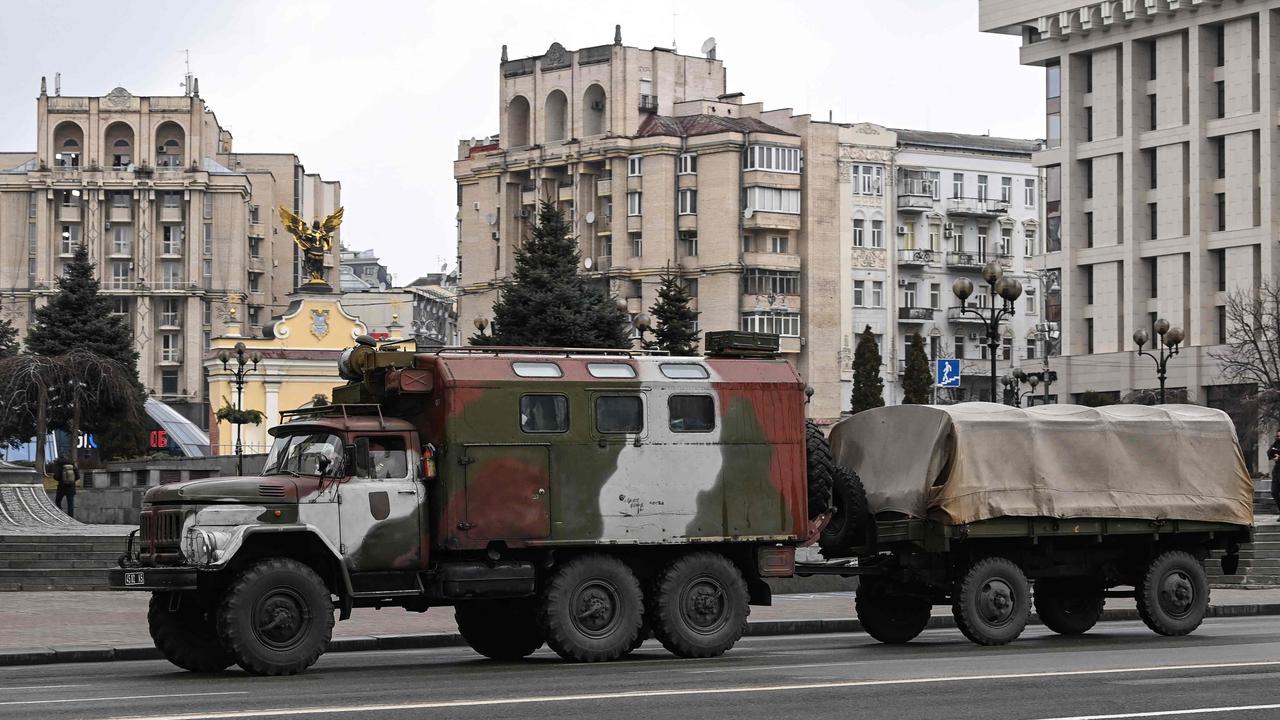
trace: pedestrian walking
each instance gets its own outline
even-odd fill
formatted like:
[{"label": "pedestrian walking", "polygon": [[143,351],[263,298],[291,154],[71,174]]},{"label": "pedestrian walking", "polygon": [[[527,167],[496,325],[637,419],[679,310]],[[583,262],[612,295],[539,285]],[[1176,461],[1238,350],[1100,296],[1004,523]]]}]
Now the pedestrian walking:
[{"label": "pedestrian walking", "polygon": [[67,503],[65,511],[69,517],[74,518],[74,509],[76,490],[76,469],[73,463],[59,460],[55,463],[57,486],[55,501],[56,505],[61,508],[64,497]]},{"label": "pedestrian walking", "polygon": [[1267,456],[1273,463],[1271,478],[1271,495],[1277,506],[1277,511],[1278,515],[1277,520],[1280,521],[1280,431],[1277,431],[1275,439],[1267,452]]}]

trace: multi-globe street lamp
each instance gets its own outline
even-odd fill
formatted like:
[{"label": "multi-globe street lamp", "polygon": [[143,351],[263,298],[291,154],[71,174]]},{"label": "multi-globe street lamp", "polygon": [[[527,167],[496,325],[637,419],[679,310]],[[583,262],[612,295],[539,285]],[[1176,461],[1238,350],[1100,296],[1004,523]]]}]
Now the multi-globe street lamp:
[{"label": "multi-globe street lamp", "polygon": [[[1000,321],[1015,314],[1014,302],[1022,295],[1022,285],[1017,279],[1005,276],[1001,267],[996,261],[990,261],[982,268],[982,275],[987,284],[989,304],[975,308],[968,307],[965,302],[974,292],[973,283],[966,278],[959,278],[952,285],[953,294],[960,300],[960,305],[954,309],[958,310],[960,315],[972,314],[981,320],[985,328],[991,365],[990,373],[991,383],[991,402],[998,402],[997,354],[1001,346]],[[998,307],[995,300],[998,296],[1002,302]]]},{"label": "multi-globe street lamp", "polygon": [[1179,351],[1179,346],[1184,338],[1184,331],[1178,327],[1171,327],[1167,320],[1160,318],[1154,324],[1153,328],[1158,336],[1158,340],[1153,344],[1157,347],[1158,355],[1142,349],[1151,338],[1146,329],[1139,329],[1134,332],[1133,339],[1138,347],[1138,354],[1149,357],[1155,362],[1159,387],[1159,403],[1165,404],[1166,389],[1167,364]]},{"label": "multi-globe street lamp", "polygon": [[[234,346],[234,356],[223,349],[218,354],[218,358],[221,362],[225,371],[231,371],[236,390],[236,412],[243,412],[242,403],[243,388],[247,374],[256,370],[262,356],[257,350],[247,354],[247,346],[242,342],[237,342]],[[236,423],[235,453],[237,457],[237,475],[243,475],[242,423]],[[229,367],[233,359],[235,364],[234,370]]]}]

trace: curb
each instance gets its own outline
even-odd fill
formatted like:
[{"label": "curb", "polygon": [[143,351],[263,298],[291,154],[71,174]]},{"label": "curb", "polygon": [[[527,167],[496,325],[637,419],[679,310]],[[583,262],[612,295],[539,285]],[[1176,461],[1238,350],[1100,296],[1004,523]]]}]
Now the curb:
[{"label": "curb", "polygon": [[[158,650],[148,644],[115,647],[92,645],[48,647],[0,651],[0,666],[32,665],[62,663],[153,660],[163,659]],[[328,652],[352,652],[465,647],[466,643],[459,633],[434,633],[361,636],[347,636],[330,641]],[[744,635],[757,637],[862,632],[861,622],[853,618],[835,618],[749,622]],[[1280,616],[1280,603],[1257,604],[1210,606],[1206,613],[1205,618]],[[1135,621],[1140,619],[1136,609],[1114,609],[1103,611],[1101,622]],[[948,615],[934,615],[929,622],[926,629],[944,629],[957,627],[954,618]],[[1028,624],[1041,624],[1033,612]]]}]

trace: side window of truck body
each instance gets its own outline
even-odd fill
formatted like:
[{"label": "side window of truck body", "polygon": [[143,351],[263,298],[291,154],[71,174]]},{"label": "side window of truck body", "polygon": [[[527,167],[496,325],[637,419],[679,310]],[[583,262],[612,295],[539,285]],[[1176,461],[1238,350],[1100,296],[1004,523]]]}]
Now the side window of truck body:
[{"label": "side window of truck body", "polygon": [[644,402],[640,395],[632,394],[622,395],[602,394],[595,397],[595,416],[596,430],[603,434],[638,434],[644,431]]}]

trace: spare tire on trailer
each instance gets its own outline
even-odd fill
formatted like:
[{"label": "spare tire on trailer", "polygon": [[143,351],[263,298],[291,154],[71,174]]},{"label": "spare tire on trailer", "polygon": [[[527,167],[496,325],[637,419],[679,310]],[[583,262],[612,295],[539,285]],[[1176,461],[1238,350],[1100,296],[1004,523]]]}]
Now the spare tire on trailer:
[{"label": "spare tire on trailer", "polygon": [[806,439],[808,512],[809,519],[814,519],[831,509],[833,480],[836,468],[828,442],[820,429],[812,421],[806,421],[805,431]]},{"label": "spare tire on trailer", "polygon": [[844,466],[835,465],[832,506],[834,511],[830,520],[821,532],[819,543],[823,556],[829,559],[850,556],[855,548],[867,546],[872,519],[869,512],[866,492],[858,475]]}]

